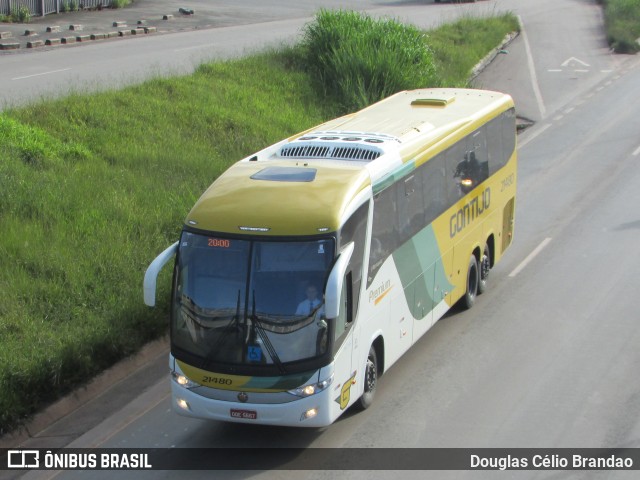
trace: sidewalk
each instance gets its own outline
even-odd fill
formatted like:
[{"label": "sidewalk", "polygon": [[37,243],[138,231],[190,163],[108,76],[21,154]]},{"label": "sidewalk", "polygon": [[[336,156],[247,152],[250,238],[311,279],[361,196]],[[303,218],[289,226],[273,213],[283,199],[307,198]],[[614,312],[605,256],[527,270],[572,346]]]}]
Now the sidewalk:
[{"label": "sidewalk", "polygon": [[134,36],[174,32],[223,26],[230,23],[229,18],[221,14],[220,6],[215,7],[205,0],[194,0],[182,2],[178,0],[135,0],[130,6],[120,9],[89,10],[48,15],[44,17],[33,17],[29,24],[10,23],[0,23],[0,53],[10,51],[20,51],[53,48],[66,48],[67,45],[97,41],[113,41]]}]

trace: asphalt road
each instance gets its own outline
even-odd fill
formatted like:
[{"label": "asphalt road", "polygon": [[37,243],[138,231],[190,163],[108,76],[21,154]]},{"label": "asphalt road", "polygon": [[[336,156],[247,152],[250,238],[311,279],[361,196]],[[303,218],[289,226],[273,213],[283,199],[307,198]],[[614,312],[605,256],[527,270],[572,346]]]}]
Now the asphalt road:
[{"label": "asphalt road", "polygon": [[[419,2],[389,2],[382,0],[354,0],[347,2],[336,0],[301,0],[293,3],[283,0],[246,0],[241,3],[230,0],[190,0],[179,5],[194,9],[196,14],[189,18],[178,16],[173,22],[155,23],[162,32],[176,33],[139,35],[65,46],[47,47],[0,54],[0,108],[21,104],[43,97],[49,98],[75,91],[92,91],[139,82],[154,76],[189,73],[205,60],[231,58],[265,48],[295,41],[299,36],[301,29],[321,6],[328,8],[368,9],[374,14],[391,16],[414,22],[422,26],[431,26],[469,12],[490,12],[489,2],[475,6],[445,4],[437,5],[430,0]],[[109,20],[124,18],[128,24],[134,24],[137,18],[159,18],[162,12],[177,10],[176,2],[169,0],[139,0],[133,7],[140,12],[132,13],[127,10],[115,13],[108,12]],[[110,22],[103,18],[104,12],[83,15],[75,20],[84,24],[83,33],[103,30]],[[47,24],[71,23],[50,16],[39,21],[39,31],[43,31]],[[168,24],[179,25],[173,30]]]},{"label": "asphalt road", "polygon": [[[595,3],[587,0],[514,0],[507,5],[522,17],[525,32],[476,81],[483,86],[504,90],[516,97],[519,113],[537,121],[519,137],[519,177],[515,243],[491,275],[489,291],[481,296],[471,311],[450,313],[381,378],[375,404],[366,412],[346,415],[328,429],[303,430],[208,422],[178,417],[170,411],[168,379],[153,383],[98,425],[67,437],[78,447],[422,447],[640,447],[640,324],[637,311],[640,217],[636,206],[640,203],[640,129],[635,92],[640,82],[640,59],[608,54]],[[180,478],[280,478],[293,475],[305,478],[388,478],[389,472],[362,471],[262,472],[194,472],[181,473]],[[528,472],[508,472],[509,478],[635,478],[634,472]],[[399,2],[392,6],[396,14],[419,22],[424,9],[449,15],[455,6]],[[434,473],[437,478],[494,478],[495,472],[454,472]],[[119,472],[118,478],[175,478],[176,472]],[[260,31],[260,27],[236,27],[235,39]],[[54,430],[29,442],[43,446],[53,441]],[[476,3],[481,8],[502,9],[507,1]],[[87,478],[84,472],[62,472],[54,478]],[[23,478],[53,478],[54,472],[32,472]],[[425,478],[425,472],[402,472],[404,478]],[[91,478],[113,478],[113,472],[92,472]]]}]

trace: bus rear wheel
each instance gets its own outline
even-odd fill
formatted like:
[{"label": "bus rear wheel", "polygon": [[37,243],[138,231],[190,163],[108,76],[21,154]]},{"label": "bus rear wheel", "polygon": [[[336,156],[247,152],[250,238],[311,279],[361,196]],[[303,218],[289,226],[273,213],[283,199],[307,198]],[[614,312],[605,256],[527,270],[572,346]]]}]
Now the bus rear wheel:
[{"label": "bus rear wheel", "polygon": [[378,379],[378,367],[376,350],[372,344],[369,351],[365,369],[364,384],[364,392],[359,401],[360,408],[364,410],[370,407],[373,402]]},{"label": "bus rear wheel", "polygon": [[467,286],[466,291],[462,299],[462,307],[469,310],[474,305],[478,292],[478,287],[480,282],[480,278],[478,261],[475,255],[470,256],[467,274]]}]

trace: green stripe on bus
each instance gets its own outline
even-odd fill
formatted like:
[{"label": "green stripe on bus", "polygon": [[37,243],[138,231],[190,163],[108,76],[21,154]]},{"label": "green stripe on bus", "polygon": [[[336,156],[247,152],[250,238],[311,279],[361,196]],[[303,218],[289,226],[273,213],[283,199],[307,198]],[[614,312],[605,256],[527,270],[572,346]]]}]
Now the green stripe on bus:
[{"label": "green stripe on bus", "polygon": [[416,168],[415,164],[415,160],[412,160],[394,170],[389,173],[374,183],[373,187],[373,193],[374,195],[382,191],[394,183],[401,178],[407,175],[411,172]]},{"label": "green stripe on bus", "polygon": [[442,291],[450,291],[453,287],[448,280],[442,262],[438,261],[441,256],[439,247],[432,226],[430,225],[418,233],[394,252],[393,256],[402,284],[408,306],[414,318],[420,320],[426,317],[440,300],[435,300],[433,296],[436,285]]}]

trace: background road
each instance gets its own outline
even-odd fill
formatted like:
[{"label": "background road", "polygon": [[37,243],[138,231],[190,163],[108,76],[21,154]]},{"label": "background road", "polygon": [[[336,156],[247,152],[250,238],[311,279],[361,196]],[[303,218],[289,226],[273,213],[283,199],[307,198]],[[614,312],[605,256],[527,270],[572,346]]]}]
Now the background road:
[{"label": "background road", "polygon": [[[475,82],[514,94],[520,114],[538,122],[519,137],[519,177],[515,242],[506,256],[491,274],[489,291],[481,296],[472,310],[448,314],[411,350],[381,378],[375,404],[365,413],[348,413],[328,429],[303,430],[217,423],[183,418],[171,413],[165,355],[156,364],[163,379],[140,389],[142,393],[94,427],[73,431],[77,423],[63,422],[24,444],[43,447],[62,441],[78,447],[460,447],[640,447],[640,348],[640,324],[637,311],[640,217],[637,207],[640,202],[640,129],[635,92],[640,82],[640,59],[608,54],[596,4],[587,0],[513,0],[507,6],[521,16],[526,31]],[[396,17],[435,23],[434,15],[452,15],[459,8],[503,9],[507,2],[497,1],[458,6],[442,4],[436,7],[427,2],[399,2],[390,6]],[[388,478],[389,472],[340,471],[288,473],[305,478]],[[510,478],[590,478],[585,472],[509,472]],[[215,472],[216,478],[280,478],[281,472]],[[494,478],[495,472],[439,472],[437,478]],[[173,472],[119,473],[118,478],[174,478]],[[265,25],[232,29],[234,39],[250,38]],[[600,472],[595,478],[636,478],[629,472]],[[211,472],[185,472],[180,478],[210,478]],[[84,472],[63,472],[55,478],[86,478]],[[24,478],[52,478],[53,472],[32,472]],[[403,472],[403,478],[424,478],[424,472]],[[112,478],[113,472],[92,472],[92,478]],[[295,31],[290,19],[277,24],[284,33],[286,24]],[[183,39],[191,33],[163,36]]]}]

